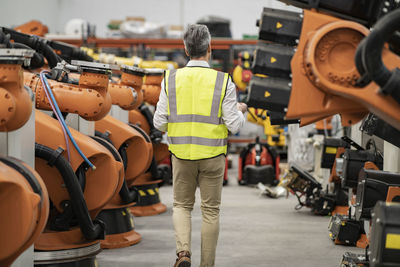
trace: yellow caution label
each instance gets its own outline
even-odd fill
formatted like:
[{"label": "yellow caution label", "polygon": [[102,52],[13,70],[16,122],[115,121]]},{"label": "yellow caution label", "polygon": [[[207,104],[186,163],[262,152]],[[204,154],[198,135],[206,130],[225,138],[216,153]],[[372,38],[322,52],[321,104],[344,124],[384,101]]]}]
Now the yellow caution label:
[{"label": "yellow caution label", "polygon": [[283,27],[283,25],[279,22],[277,22],[276,25],[276,29],[279,29]]},{"label": "yellow caution label", "polygon": [[385,248],[390,249],[395,249],[400,250],[400,234],[396,234],[390,233],[386,235],[386,239]]},{"label": "yellow caution label", "polygon": [[131,227],[134,228],[134,221],[132,216],[131,215],[130,221]]},{"label": "yellow caution label", "polygon": [[266,98],[270,96],[271,94],[267,91],[265,91],[264,96]]},{"label": "yellow caution label", "polygon": [[274,63],[278,60],[276,58],[272,57],[270,59],[270,63]]},{"label": "yellow caution label", "polygon": [[330,154],[336,154],[337,152],[337,148],[335,147],[326,147],[325,152],[325,153]]},{"label": "yellow caution label", "polygon": [[159,192],[159,188],[157,188],[159,187],[155,188],[155,190],[158,194]]},{"label": "yellow caution label", "polygon": [[124,211],[122,211],[122,215],[125,216],[126,216],[126,212]]},{"label": "yellow caution label", "polygon": [[94,261],[94,263],[95,267],[98,267],[98,263],[96,258]]},{"label": "yellow caution label", "polygon": [[147,192],[151,195],[155,195],[155,193],[153,189],[148,189]]},{"label": "yellow caution label", "polygon": [[246,68],[250,68],[250,65],[248,61],[245,61],[244,64],[245,69]]},{"label": "yellow caution label", "polygon": [[141,196],[143,196],[141,197],[146,196],[146,194],[143,190],[139,190],[140,197]]}]

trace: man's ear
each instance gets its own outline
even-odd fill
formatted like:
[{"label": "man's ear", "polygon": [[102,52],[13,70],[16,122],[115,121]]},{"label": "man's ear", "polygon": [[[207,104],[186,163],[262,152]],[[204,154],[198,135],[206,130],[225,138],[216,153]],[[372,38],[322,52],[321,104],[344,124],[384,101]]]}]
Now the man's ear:
[{"label": "man's ear", "polygon": [[186,47],[184,50],[186,55],[189,57],[190,57],[188,51],[187,52]]},{"label": "man's ear", "polygon": [[209,44],[207,51],[209,53],[211,53],[211,44]]}]

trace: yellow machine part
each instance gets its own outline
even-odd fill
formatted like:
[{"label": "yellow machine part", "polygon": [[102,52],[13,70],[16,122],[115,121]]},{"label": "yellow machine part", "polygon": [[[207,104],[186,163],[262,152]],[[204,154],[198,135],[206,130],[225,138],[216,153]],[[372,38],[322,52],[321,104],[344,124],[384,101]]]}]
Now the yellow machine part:
[{"label": "yellow machine part", "polygon": [[112,54],[102,53],[97,53],[91,48],[82,47],[81,49],[84,51],[95,60],[100,62],[109,64],[126,65],[131,66],[136,65],[140,68],[149,68],[172,69],[177,69],[178,65],[175,61],[147,61],[135,56],[130,58],[120,57],[116,56]]},{"label": "yellow machine part", "polygon": [[[267,137],[267,141],[268,145],[273,146],[278,146],[280,147],[285,146],[286,143],[284,133],[284,129],[283,129],[277,125],[271,125],[270,119],[268,115],[266,110],[251,108],[249,108],[249,111],[247,115],[247,120],[250,122],[255,123],[264,127],[264,132]],[[279,136],[279,140],[275,141],[275,140],[277,136]],[[259,114],[263,115],[259,117],[258,116]]]},{"label": "yellow machine part", "polygon": [[232,77],[235,84],[239,89],[241,91],[245,91],[246,88],[248,84],[242,81],[242,76],[243,68],[239,65],[238,65],[234,68],[233,72]]}]

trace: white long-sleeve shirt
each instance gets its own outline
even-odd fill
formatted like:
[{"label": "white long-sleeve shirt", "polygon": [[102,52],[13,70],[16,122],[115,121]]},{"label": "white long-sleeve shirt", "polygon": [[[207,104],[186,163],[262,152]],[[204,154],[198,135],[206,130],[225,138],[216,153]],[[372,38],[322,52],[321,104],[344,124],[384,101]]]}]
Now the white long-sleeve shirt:
[{"label": "white long-sleeve shirt", "polygon": [[[226,91],[225,96],[222,103],[222,118],[224,123],[230,132],[234,134],[238,132],[243,125],[245,120],[243,113],[237,109],[236,87],[230,77],[229,78],[228,83]],[[156,109],[153,120],[154,126],[159,130],[165,132],[167,131],[168,117],[168,97],[165,91],[164,86],[164,81],[163,81],[158,103]],[[191,67],[195,66],[204,67],[210,67],[206,61],[190,60],[187,65]]]}]

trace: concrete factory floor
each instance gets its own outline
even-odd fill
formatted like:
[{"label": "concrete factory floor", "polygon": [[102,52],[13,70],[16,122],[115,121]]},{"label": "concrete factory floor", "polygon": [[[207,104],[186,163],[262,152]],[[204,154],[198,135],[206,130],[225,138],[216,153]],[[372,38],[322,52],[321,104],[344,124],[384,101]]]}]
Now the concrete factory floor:
[{"label": "concrete factory floor", "polygon": [[[327,226],[328,228],[329,217],[313,216],[308,209],[295,211],[294,207],[298,202],[292,194],[289,198],[271,199],[259,195],[259,189],[238,186],[237,181],[236,157],[235,156],[233,169],[229,172],[230,181],[228,186],[223,188],[222,201],[220,237],[217,252],[216,267],[243,267],[247,266],[264,267],[339,267],[343,252],[350,251],[362,254],[362,250],[353,247],[335,246],[328,236]],[[172,267],[175,261],[175,247],[174,234],[171,217],[172,213],[172,186],[165,186],[160,189],[162,201],[168,208],[166,213],[151,217],[135,218],[136,229],[142,236],[142,240],[139,244],[126,248],[111,250],[105,250],[98,255],[98,263],[100,267]],[[200,236],[201,216],[198,193],[196,200],[195,208],[192,215],[193,228],[192,237],[192,267],[198,267],[200,255]]]}]

